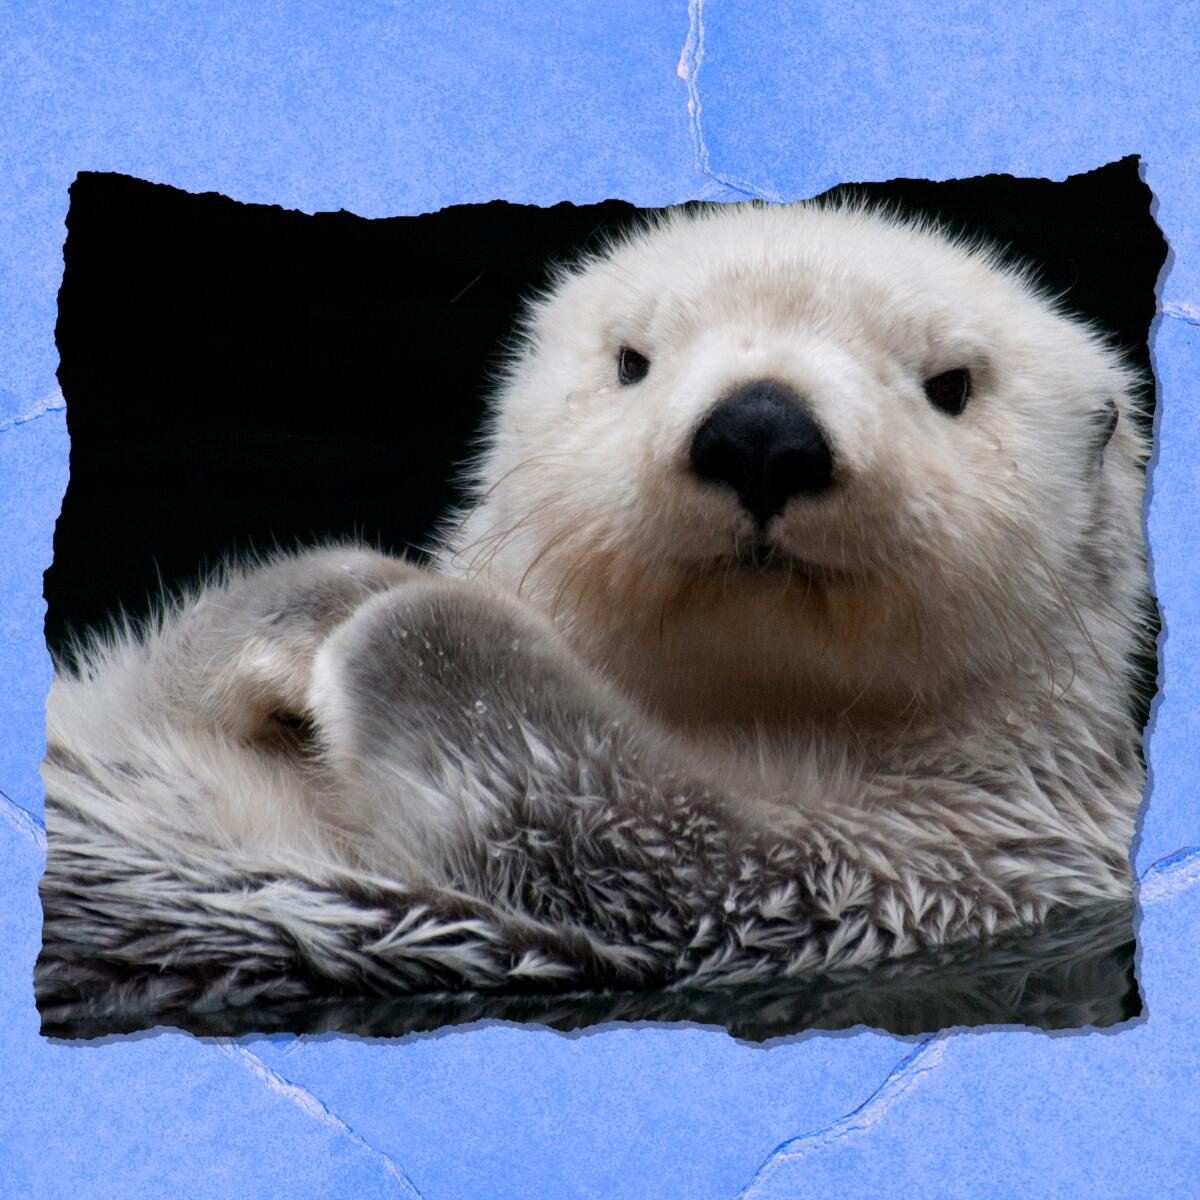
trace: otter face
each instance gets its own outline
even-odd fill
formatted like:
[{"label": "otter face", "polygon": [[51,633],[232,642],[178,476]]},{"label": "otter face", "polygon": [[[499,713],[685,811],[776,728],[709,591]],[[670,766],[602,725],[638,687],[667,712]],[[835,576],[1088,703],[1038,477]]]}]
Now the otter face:
[{"label": "otter face", "polygon": [[457,566],[521,591],[556,616],[581,650],[665,715],[766,720],[786,714],[877,705],[887,710],[985,683],[999,671],[1034,671],[1055,658],[1059,625],[1086,619],[1088,637],[1115,645],[1116,634],[1092,608],[1129,606],[1129,597],[1099,594],[1138,570],[1139,445],[1131,420],[1114,422],[1132,382],[1117,358],[1084,326],[1059,314],[1019,276],[1001,271],[987,253],[863,211],[799,206],[730,206],[666,219],[563,278],[531,314],[527,343],[499,392],[480,480],[482,500],[451,549]]}]

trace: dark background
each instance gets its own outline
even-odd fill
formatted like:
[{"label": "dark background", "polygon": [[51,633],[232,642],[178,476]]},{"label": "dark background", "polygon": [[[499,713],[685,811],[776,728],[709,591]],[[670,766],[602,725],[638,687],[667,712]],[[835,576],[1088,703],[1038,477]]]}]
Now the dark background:
[{"label": "dark background", "polygon": [[[61,655],[69,635],[104,625],[118,609],[141,616],[159,593],[193,579],[231,552],[301,544],[332,535],[357,535],[394,552],[419,553],[439,513],[457,497],[453,479],[478,425],[489,377],[525,297],[545,281],[547,264],[598,244],[605,232],[637,219],[637,210],[622,202],[543,209],[501,203],[455,207],[419,217],[366,220],[344,212],[311,215],[180,191],[118,175],[86,173],[72,187],[57,335],[71,444],[70,479],[45,580],[47,641]],[[1132,158],[1062,183],[998,176],[944,183],[905,181],[841,188],[927,214],[1009,246],[1079,313],[1096,321],[1149,372],[1146,341],[1166,246],[1150,214],[1151,195]]]}]

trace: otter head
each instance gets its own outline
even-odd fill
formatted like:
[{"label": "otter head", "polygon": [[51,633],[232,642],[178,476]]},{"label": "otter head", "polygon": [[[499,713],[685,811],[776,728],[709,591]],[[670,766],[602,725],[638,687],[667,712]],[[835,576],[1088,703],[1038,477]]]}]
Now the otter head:
[{"label": "otter head", "polygon": [[678,723],[898,719],[920,710],[958,705],[1028,678],[1032,690],[1069,687],[1093,656],[1122,688],[1139,587],[1139,438],[1126,411],[1132,376],[1095,333],[1062,313],[987,251],[863,209],[740,205],[671,213],[561,276],[530,312],[524,341],[499,389],[479,476],[479,501],[448,550],[453,566],[518,591],[553,615],[582,653],[658,714]]}]

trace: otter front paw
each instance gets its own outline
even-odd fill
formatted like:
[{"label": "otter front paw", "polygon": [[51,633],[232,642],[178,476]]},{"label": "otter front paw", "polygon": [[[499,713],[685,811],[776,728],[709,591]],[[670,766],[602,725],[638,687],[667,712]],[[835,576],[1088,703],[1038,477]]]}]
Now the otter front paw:
[{"label": "otter front paw", "polygon": [[550,729],[572,718],[611,714],[623,706],[576,656],[548,620],[521,601],[458,582],[426,577],[423,583],[387,592],[369,601],[326,642],[319,653],[309,703],[331,754],[346,764],[419,762],[450,749],[463,758],[490,754],[504,756],[506,745],[521,740],[529,730]]},{"label": "otter front paw", "polygon": [[259,568],[235,574],[204,591],[180,613],[160,645],[160,663],[170,681],[179,710],[191,713],[201,723],[242,741],[287,744],[305,735],[312,715],[307,707],[313,663],[320,644],[364,603],[379,592],[427,577],[411,564],[356,547],[326,549],[276,559]]}]

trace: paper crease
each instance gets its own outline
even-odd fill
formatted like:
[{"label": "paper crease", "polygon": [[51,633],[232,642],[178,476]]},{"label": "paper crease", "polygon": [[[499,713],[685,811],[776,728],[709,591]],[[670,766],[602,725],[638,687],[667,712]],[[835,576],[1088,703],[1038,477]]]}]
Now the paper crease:
[{"label": "paper crease", "polygon": [[944,1055],[946,1033],[924,1040],[897,1064],[878,1088],[860,1105],[831,1124],[813,1132],[790,1139],[776,1148],[757,1171],[749,1184],[736,1194],[735,1200],[751,1200],[769,1195],[763,1189],[767,1184],[770,1173],[781,1164],[798,1159],[823,1148],[851,1134],[871,1128],[884,1118],[891,1108],[925,1075],[940,1063]]},{"label": "paper crease", "polygon": [[695,170],[703,177],[746,198],[755,198],[778,202],[781,197],[746,180],[740,180],[713,171],[704,138],[701,118],[702,109],[697,80],[705,55],[703,11],[703,0],[688,0],[689,31],[681,53],[676,73],[686,84],[688,93],[688,106]]},{"label": "paper crease", "polygon": [[362,1149],[383,1167],[386,1173],[396,1181],[402,1194],[410,1200],[423,1200],[422,1195],[399,1165],[386,1154],[371,1145],[344,1122],[313,1094],[273,1070],[248,1048],[226,1039],[217,1039],[216,1046],[246,1069],[269,1090],[286,1100],[317,1121],[332,1128]]},{"label": "paper crease", "polygon": [[61,390],[56,389],[24,413],[8,417],[0,418],[0,433],[6,432],[12,429],[43,417],[50,413],[55,413],[65,411],[65,402]]}]

